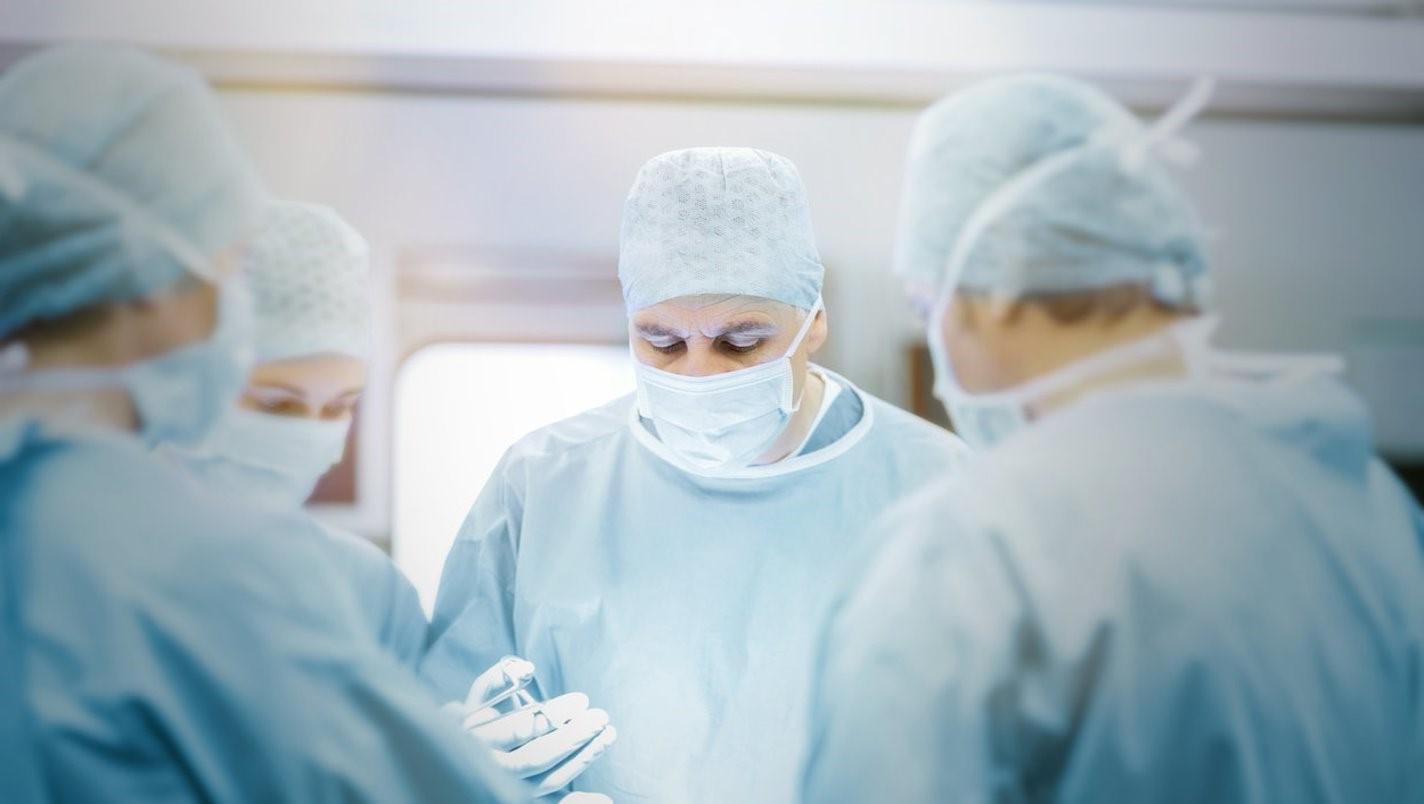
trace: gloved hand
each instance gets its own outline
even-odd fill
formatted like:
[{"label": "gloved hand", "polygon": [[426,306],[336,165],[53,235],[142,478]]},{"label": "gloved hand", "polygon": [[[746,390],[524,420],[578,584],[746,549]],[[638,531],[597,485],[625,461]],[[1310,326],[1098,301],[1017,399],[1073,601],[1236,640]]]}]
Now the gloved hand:
[{"label": "gloved hand", "polygon": [[[587,697],[581,693],[570,693],[539,703],[524,688],[533,681],[534,664],[516,657],[505,657],[475,679],[463,705],[453,704],[462,711],[464,730],[493,749],[497,763],[514,775],[534,784],[536,797],[550,795],[564,789],[616,740],[616,730],[610,725],[607,713],[600,709],[590,709]],[[596,804],[607,799],[573,794],[562,800],[573,804]]]},{"label": "gloved hand", "polygon": [[559,804],[613,804],[612,799],[602,794],[582,792],[575,792],[567,795],[559,801]]}]

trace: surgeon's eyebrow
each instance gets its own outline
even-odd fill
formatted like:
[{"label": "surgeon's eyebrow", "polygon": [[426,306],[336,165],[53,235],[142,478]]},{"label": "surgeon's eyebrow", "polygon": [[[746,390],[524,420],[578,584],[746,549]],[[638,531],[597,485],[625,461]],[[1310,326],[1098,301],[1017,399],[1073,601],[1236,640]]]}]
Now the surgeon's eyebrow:
[{"label": "surgeon's eyebrow", "polygon": [[676,330],[658,323],[648,323],[646,324],[636,324],[635,327],[639,335],[645,338],[660,338],[685,339],[688,334],[684,331]]},{"label": "surgeon's eyebrow", "polygon": [[760,321],[743,321],[731,323],[715,336],[711,333],[705,333],[710,337],[723,337],[735,335],[746,335],[764,338],[775,335],[781,330],[777,324]]},{"label": "surgeon's eyebrow", "polygon": [[264,381],[255,383],[253,387],[254,391],[271,390],[277,390],[284,391],[300,398],[306,399],[305,391],[302,388],[275,381]]}]

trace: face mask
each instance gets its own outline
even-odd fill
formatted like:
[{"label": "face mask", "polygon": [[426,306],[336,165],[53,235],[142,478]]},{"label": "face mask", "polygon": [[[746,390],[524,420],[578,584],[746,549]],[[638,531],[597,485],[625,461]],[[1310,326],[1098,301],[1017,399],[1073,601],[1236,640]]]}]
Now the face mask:
[{"label": "face mask", "polygon": [[118,368],[61,369],[11,374],[3,379],[6,389],[36,392],[70,392],[121,388],[129,393],[140,423],[139,434],[150,447],[164,442],[182,445],[197,444],[228,413],[247,379],[252,360],[252,301],[243,282],[231,279],[219,286],[216,321],[213,331],[206,340],[180,347],[146,360]]},{"label": "face mask", "polygon": [[279,416],[238,408],[224,418],[199,447],[191,450],[175,450],[190,468],[217,489],[255,500],[269,507],[296,508],[306,501],[322,476],[341,460],[349,428],[349,420],[320,420]]},{"label": "face mask", "polygon": [[1032,420],[1030,405],[1113,371],[1163,358],[1182,357],[1190,363],[1202,327],[1196,322],[1187,322],[1139,340],[1111,348],[1009,389],[987,393],[972,393],[960,386],[956,378],[944,343],[942,323],[948,304],[940,304],[931,320],[928,335],[928,342],[935,373],[934,393],[948,409],[956,433],[975,449],[988,448],[1027,426]]},{"label": "face mask", "polygon": [[823,304],[818,298],[786,352],[777,359],[745,369],[702,377],[687,377],[647,366],[635,360],[638,408],[641,415],[651,420],[660,441],[694,469],[702,471],[723,471],[744,468],[770,448],[800,404],[794,397],[794,377],[791,358],[804,340]]}]

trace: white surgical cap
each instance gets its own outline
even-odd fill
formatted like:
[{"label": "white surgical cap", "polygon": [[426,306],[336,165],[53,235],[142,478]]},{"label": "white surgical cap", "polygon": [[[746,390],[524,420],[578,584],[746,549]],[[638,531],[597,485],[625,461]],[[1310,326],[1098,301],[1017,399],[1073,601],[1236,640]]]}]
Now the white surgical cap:
[{"label": "white surgical cap", "polygon": [[665,153],[650,160],[638,173],[624,206],[620,242],[619,276],[629,313],[673,298],[701,294],[747,295],[770,299],[810,310],[820,295],[824,272],[816,248],[805,190],[795,166],[784,157],[750,148],[696,148]]},{"label": "white surgical cap", "polygon": [[920,117],[911,145],[897,239],[896,270],[904,279],[940,289],[953,257],[955,288],[1010,296],[1097,289],[1120,284],[1146,284],[1161,301],[1176,306],[1201,304],[1206,266],[1201,228],[1193,208],[1151,150],[1139,147],[1150,141],[1147,128],[1109,96],[1082,82],[1049,75],[1025,75],[988,80],[935,104]]},{"label": "white surgical cap", "polygon": [[136,50],[107,46],[71,46],[47,50],[22,60],[0,76],[0,339],[35,321],[61,316],[100,303],[146,297],[191,274],[210,279],[215,271],[210,258],[244,235],[265,199],[258,180],[224,126],[209,89],[195,73]]},{"label": "white surgical cap", "polygon": [[371,314],[368,280],[369,256],[366,240],[332,210],[318,205],[276,200],[267,206],[253,238],[244,251],[241,264],[251,286],[256,312],[256,356],[260,362],[330,353],[342,354],[365,359],[369,353]]}]

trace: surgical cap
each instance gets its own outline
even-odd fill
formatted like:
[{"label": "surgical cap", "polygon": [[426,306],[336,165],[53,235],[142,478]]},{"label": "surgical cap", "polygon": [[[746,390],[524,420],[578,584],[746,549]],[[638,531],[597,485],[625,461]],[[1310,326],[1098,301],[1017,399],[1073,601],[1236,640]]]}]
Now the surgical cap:
[{"label": "surgical cap", "polygon": [[366,358],[369,351],[371,312],[368,283],[369,254],[365,239],[331,209],[316,205],[276,200],[266,207],[253,239],[245,246],[241,263],[253,293],[257,322],[256,356],[260,362],[327,353]]},{"label": "surgical cap", "polygon": [[988,80],[939,102],[922,114],[912,138],[897,240],[896,271],[903,279],[941,290],[952,258],[958,263],[954,289],[1012,296],[1097,289],[1122,284],[1146,284],[1157,298],[1174,306],[1200,305],[1205,289],[1204,243],[1197,216],[1152,149],[1147,127],[1106,94],[1082,82],[1049,75],[1025,75]]},{"label": "surgical cap", "polygon": [[194,72],[132,49],[106,46],[70,46],[46,50],[20,61],[0,76],[0,339],[35,321],[64,315],[97,303],[147,297],[189,275],[214,277],[212,257],[240,237],[254,219],[263,198],[258,180],[225,128],[210,90]]},{"label": "surgical cap", "polygon": [[677,297],[700,294],[749,295],[773,300],[810,310],[820,295],[824,272],[815,244],[806,192],[795,167],[786,157],[748,148],[695,148],[666,153],[652,159],[640,169],[624,205],[620,242],[619,276],[629,313]]}]

